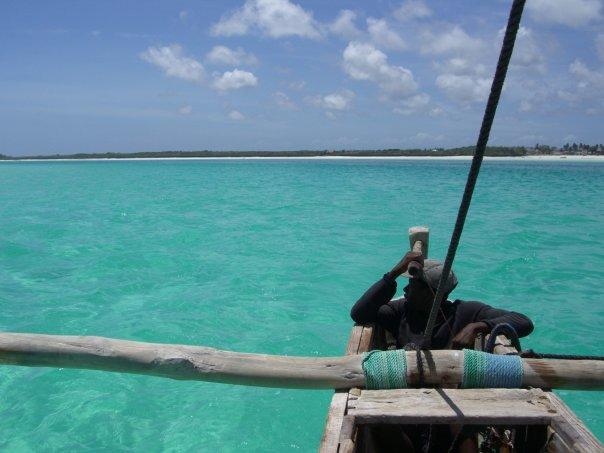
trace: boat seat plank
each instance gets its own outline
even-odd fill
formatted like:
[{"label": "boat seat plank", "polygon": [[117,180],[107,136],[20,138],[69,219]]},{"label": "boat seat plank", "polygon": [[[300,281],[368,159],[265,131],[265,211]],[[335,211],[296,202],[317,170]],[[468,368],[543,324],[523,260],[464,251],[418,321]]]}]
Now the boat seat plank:
[{"label": "boat seat plank", "polygon": [[395,390],[364,390],[358,399],[349,399],[348,404],[348,415],[354,416],[357,424],[441,424],[458,423],[479,425],[490,424],[529,424],[534,425],[549,424],[552,419],[557,416],[557,411],[545,393],[539,389],[399,389]]}]

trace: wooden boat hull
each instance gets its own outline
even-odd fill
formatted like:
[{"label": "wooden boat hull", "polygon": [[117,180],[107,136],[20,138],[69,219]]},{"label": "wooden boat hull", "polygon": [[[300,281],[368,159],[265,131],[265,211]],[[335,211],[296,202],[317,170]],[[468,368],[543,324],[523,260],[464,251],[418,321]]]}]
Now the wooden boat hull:
[{"label": "wooden boat hull", "polygon": [[[604,452],[604,448],[589,430],[558,396],[551,392],[538,389],[424,389],[368,390],[353,388],[347,391],[335,391],[330,405],[320,448],[320,452],[366,452],[396,450],[401,452],[401,447],[394,435],[396,427],[425,425],[489,427],[493,426],[513,433],[512,440],[517,451],[572,452]],[[386,332],[378,327],[355,325],[352,330],[345,354],[357,354],[376,349],[394,348],[394,339]],[[504,337],[498,337],[498,344],[495,349],[495,353],[506,353],[513,350]]]}]

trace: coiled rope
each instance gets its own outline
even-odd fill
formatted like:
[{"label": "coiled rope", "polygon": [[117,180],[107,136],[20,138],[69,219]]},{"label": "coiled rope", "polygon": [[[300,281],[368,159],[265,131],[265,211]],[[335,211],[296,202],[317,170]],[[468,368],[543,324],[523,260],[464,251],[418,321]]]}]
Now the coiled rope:
[{"label": "coiled rope", "polygon": [[514,0],[511,9],[503,42],[488,101],[486,106],[474,155],[454,228],[436,294],[424,333],[422,344],[422,348],[430,348],[431,338],[438,312],[443,300],[445,284],[449,276],[462,232],[483,158],[508,68],[511,57],[523,10],[526,0]]},{"label": "coiled rope", "polygon": [[515,349],[519,351],[522,349],[518,335],[516,331],[512,325],[508,323],[499,323],[493,327],[486,345],[484,351],[488,353],[493,353],[494,349],[498,335],[504,334],[511,341],[512,345]]}]

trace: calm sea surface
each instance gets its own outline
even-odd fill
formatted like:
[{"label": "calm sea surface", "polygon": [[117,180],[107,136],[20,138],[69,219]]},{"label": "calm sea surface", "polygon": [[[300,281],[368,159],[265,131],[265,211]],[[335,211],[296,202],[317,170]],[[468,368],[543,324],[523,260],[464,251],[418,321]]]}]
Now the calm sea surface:
[{"label": "calm sea surface", "polygon": [[[444,257],[470,162],[449,161],[325,160],[199,161],[58,162],[0,163],[0,329],[4,331],[93,335],[145,341],[202,345],[247,352],[317,356],[342,354],[350,331],[349,308],[365,289],[393,265],[408,248],[407,227],[422,224],[431,226],[431,257]],[[110,451],[313,451],[318,447],[331,392],[253,388],[79,370],[0,367],[0,449],[7,451],[71,450]],[[522,344],[538,351],[603,355],[604,289],[604,163],[486,162],[481,174],[455,264],[460,283],[453,295],[523,312],[532,318],[537,328]],[[604,393],[564,391],[559,393],[599,437],[604,440]]]}]

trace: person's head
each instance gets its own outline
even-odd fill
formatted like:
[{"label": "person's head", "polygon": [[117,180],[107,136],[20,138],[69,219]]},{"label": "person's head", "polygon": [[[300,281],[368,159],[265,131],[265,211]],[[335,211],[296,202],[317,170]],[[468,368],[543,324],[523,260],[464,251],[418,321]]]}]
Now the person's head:
[{"label": "person's head", "polygon": [[[443,270],[443,264],[436,260],[424,260],[424,264],[414,276],[403,274],[409,278],[409,283],[404,289],[405,297],[411,308],[418,311],[429,311],[433,302]],[[445,285],[445,300],[449,293],[456,287],[458,282],[456,277],[452,270],[451,271]]]}]

